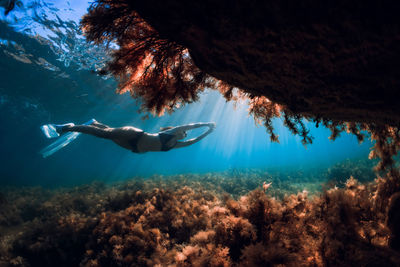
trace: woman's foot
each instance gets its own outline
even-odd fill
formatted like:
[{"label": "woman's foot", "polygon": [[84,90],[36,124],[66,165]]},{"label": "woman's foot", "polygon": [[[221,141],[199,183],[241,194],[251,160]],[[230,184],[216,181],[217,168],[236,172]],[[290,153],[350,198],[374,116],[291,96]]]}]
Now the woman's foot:
[{"label": "woman's foot", "polygon": [[55,124],[49,124],[43,125],[40,127],[42,131],[47,138],[54,138],[58,137],[65,132],[62,130],[65,129],[67,127],[71,127],[75,125],[74,123],[68,123],[66,124],[57,125]]},{"label": "woman's foot", "polygon": [[66,131],[64,131],[65,129],[76,125],[73,123],[68,123],[64,124],[54,125],[54,126],[56,130],[59,135],[63,134]]}]

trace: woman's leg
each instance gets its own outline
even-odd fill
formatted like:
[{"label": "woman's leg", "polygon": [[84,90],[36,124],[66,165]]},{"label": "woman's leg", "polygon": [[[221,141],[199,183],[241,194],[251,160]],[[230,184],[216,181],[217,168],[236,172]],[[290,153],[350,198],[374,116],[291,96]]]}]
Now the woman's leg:
[{"label": "woman's leg", "polygon": [[113,138],[113,132],[114,128],[111,128],[107,126],[105,128],[101,128],[94,125],[75,125],[73,126],[66,126],[62,128],[62,132],[78,132],[92,135],[98,137],[102,138],[111,139]]},{"label": "woman's leg", "polygon": [[104,124],[97,122],[99,121],[94,120],[91,125],[96,127],[104,129],[106,128],[110,128],[110,127]]},{"label": "woman's leg", "polygon": [[73,125],[69,126],[69,125],[65,126],[60,130],[63,132],[78,132],[92,135],[98,137],[108,139],[115,141],[122,141],[131,139],[136,137],[144,131],[133,127],[126,127],[112,128],[105,125],[98,123],[102,126],[98,127],[96,124],[86,125]]}]

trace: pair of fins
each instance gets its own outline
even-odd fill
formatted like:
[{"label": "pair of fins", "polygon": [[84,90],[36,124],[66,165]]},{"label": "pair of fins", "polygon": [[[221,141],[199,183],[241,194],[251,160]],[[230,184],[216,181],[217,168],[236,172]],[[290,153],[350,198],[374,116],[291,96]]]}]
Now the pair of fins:
[{"label": "pair of fins", "polygon": [[[48,138],[57,138],[57,140],[44,148],[39,152],[42,156],[44,158],[48,157],[69,144],[77,138],[81,133],[77,132],[70,132],[60,135],[59,131],[62,127],[67,126],[72,126],[75,124],[71,123],[67,123],[67,124],[58,125],[54,124],[46,124],[41,126],[40,128],[45,136]],[[96,120],[92,119],[91,120],[87,122],[82,124],[83,125],[90,125],[94,123],[95,121]]]}]

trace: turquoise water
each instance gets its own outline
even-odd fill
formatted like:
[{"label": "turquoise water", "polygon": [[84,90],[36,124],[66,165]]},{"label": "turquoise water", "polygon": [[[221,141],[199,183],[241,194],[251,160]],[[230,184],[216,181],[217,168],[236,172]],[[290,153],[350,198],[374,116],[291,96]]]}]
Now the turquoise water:
[{"label": "turquoise water", "polygon": [[[81,36],[75,35],[76,25],[67,22],[73,20],[77,22],[88,6],[79,1],[66,3],[54,1],[52,5],[45,6],[41,0],[41,8],[49,19],[29,24],[29,18],[15,22],[14,18],[26,14],[33,16],[32,9],[17,9],[15,13],[6,17],[2,15],[0,26],[0,124],[0,144],[2,159],[0,170],[0,184],[56,186],[86,183],[95,180],[110,182],[140,176],[219,172],[229,170],[278,168],[283,171],[300,169],[327,168],[346,159],[354,160],[367,158],[371,144],[368,140],[359,145],[354,136],[344,134],[332,143],[328,138],[330,131],[321,127],[316,129],[311,122],[307,124],[315,138],[313,144],[306,147],[282,125],[280,119],[273,122],[281,143],[271,143],[264,127],[256,124],[248,114],[246,102],[237,103],[227,102],[218,92],[206,90],[198,102],[186,105],[172,114],[143,120],[144,113],[139,113],[140,100],[135,101],[128,95],[116,95],[115,90],[117,85],[112,77],[105,78],[96,75],[93,71],[101,67],[108,56],[104,49],[85,44]],[[82,135],[66,147],[48,158],[42,158],[38,151],[52,142],[44,137],[39,128],[43,123],[84,123],[92,118],[114,127],[131,125],[149,132],[157,132],[160,127],[180,125],[195,122],[217,122],[216,130],[200,142],[189,147],[163,152],[136,154],[121,148],[110,141]]]},{"label": "turquoise water", "polygon": [[[10,2],[0,0],[0,266],[276,266],[364,266],[368,265],[398,266],[400,261],[391,243],[396,235],[390,225],[398,225],[389,215],[398,205],[390,204],[399,190],[397,172],[387,179],[379,179],[367,186],[376,176],[372,169],[375,162],[368,160],[371,144],[368,138],[360,145],[355,137],[344,133],[333,142],[329,140],[330,130],[305,121],[314,139],[312,145],[302,146],[300,138],[291,134],[277,118],[273,123],[281,143],[271,143],[264,126],[256,124],[248,114],[248,102],[227,102],[217,91],[205,90],[197,102],[185,105],[171,114],[155,117],[140,111],[141,101],[116,93],[117,82],[113,77],[96,75],[110,57],[110,48],[86,43],[78,25],[79,19],[86,11],[88,3],[83,1],[15,0],[16,7],[5,17],[2,7]],[[131,125],[154,134],[162,127],[201,122],[216,122],[216,129],[201,141],[190,146],[165,152],[134,153],[118,146],[111,141],[81,134],[69,144],[49,157],[43,158],[40,151],[58,139],[46,139],[39,126],[50,123],[84,123],[93,118],[112,127]],[[189,138],[200,134],[200,129],[189,133]]]}]

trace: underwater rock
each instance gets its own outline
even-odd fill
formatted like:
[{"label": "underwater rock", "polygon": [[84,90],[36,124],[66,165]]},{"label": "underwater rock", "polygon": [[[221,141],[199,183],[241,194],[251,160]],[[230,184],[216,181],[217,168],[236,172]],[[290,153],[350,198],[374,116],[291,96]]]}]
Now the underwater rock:
[{"label": "underwater rock", "polygon": [[[124,16],[129,15],[142,17],[146,23],[155,29],[155,37],[164,40],[165,46],[170,45],[181,46],[187,48],[196,66],[209,75],[256,96],[264,96],[298,114],[327,118],[339,121],[352,121],[396,125],[400,124],[400,106],[397,102],[397,92],[400,85],[400,40],[399,21],[396,16],[400,10],[400,4],[395,1],[385,1],[381,4],[374,1],[336,1],[321,5],[319,1],[313,0],[305,3],[296,1],[283,2],[277,1],[184,1],[180,0],[166,1],[153,0],[144,2],[116,1],[106,1],[98,0],[84,20],[84,27],[90,24],[88,36],[92,39],[104,39],[111,37],[121,41],[125,38],[134,38],[133,34],[126,34],[121,29],[131,29]],[[134,25],[139,28],[139,21]]]},{"label": "underwater rock", "polygon": [[390,0],[379,3],[371,0],[335,1],[325,5],[316,0],[304,2],[292,1],[286,2],[274,1],[184,1],[180,0],[166,1],[153,0],[144,2],[96,0],[82,20],[82,26],[88,40],[100,43],[116,42],[118,46],[111,61],[100,73],[111,73],[119,79],[118,93],[129,92],[132,96],[143,100],[142,110],[160,114],[173,111],[177,107],[197,100],[204,88],[218,89],[227,99],[248,98],[250,107],[249,112],[259,122],[264,124],[272,141],[279,141],[272,122],[275,117],[282,117],[285,126],[295,135],[299,135],[304,145],[312,143],[313,139],[304,119],[329,128],[332,132],[332,141],[344,131],[354,134],[361,143],[367,131],[376,142],[371,158],[379,157],[381,161],[377,167],[379,171],[394,165],[393,157],[400,149],[400,106],[397,102],[398,89],[400,85],[400,21],[396,18],[400,7],[398,2]]},{"label": "underwater rock", "polygon": [[400,251],[400,192],[396,192],[391,198],[389,205],[388,211],[387,224],[392,233],[392,234],[389,240],[389,246],[394,249],[398,251]]}]

